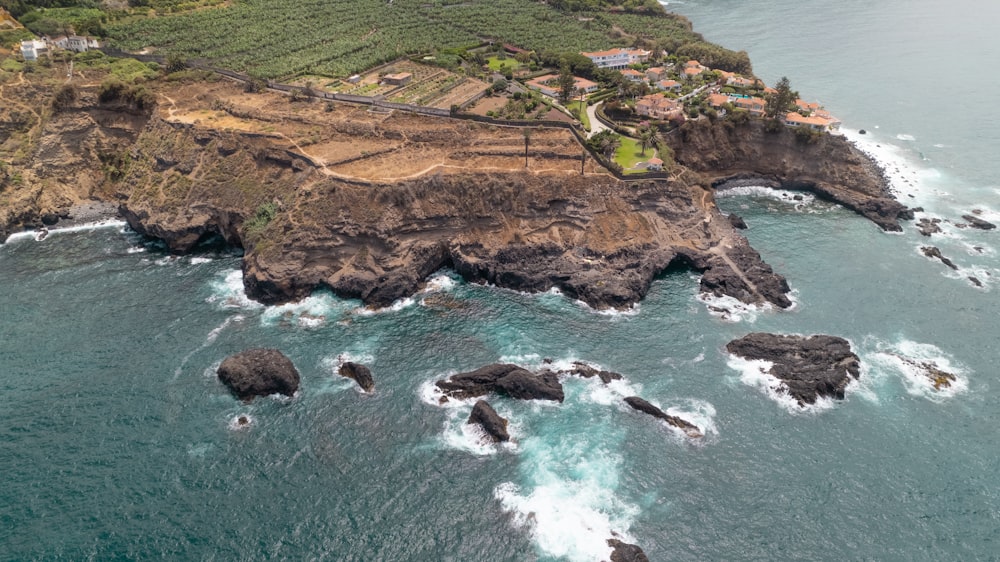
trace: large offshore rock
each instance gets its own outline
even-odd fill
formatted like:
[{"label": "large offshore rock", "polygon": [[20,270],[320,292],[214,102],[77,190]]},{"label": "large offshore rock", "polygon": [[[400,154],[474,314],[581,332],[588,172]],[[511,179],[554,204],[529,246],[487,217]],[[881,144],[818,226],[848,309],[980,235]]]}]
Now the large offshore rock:
[{"label": "large offshore rock", "polygon": [[375,384],[370,369],[364,365],[352,362],[345,362],[338,371],[341,376],[355,380],[362,389],[366,392],[373,392]]},{"label": "large offshore rock", "polygon": [[490,404],[483,400],[478,400],[474,406],[467,423],[480,425],[490,438],[495,442],[504,442],[509,441],[510,437],[507,431],[508,420],[500,416]]},{"label": "large offshore rock", "polygon": [[777,378],[792,397],[801,405],[814,404],[819,397],[844,399],[846,386],[860,375],[860,360],[852,351],[848,341],[840,337],[825,335],[802,336],[761,333],[752,333],[730,342],[725,346],[730,353],[749,360],[763,360],[772,363],[769,373]]},{"label": "large offshore rock", "polygon": [[221,382],[227,386],[234,395],[243,400],[251,401],[254,397],[276,394],[292,396],[300,386],[300,376],[290,359],[276,349],[253,348],[226,358],[218,368],[217,374]]}]

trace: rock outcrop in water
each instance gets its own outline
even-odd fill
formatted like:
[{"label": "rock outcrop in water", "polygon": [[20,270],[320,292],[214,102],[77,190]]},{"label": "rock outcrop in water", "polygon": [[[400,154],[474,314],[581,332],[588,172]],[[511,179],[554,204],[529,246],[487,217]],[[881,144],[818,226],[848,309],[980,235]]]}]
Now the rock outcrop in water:
[{"label": "rock outcrop in water", "polygon": [[939,260],[946,266],[954,270],[959,268],[951,260],[942,254],[939,248],[932,246],[925,246],[921,247],[921,251],[926,257]]},{"label": "rock outcrop in water", "polygon": [[922,361],[909,358],[895,353],[890,353],[903,363],[923,376],[930,382],[935,390],[939,390],[950,388],[957,379],[955,374],[940,369],[934,361]]},{"label": "rock outcrop in water", "polygon": [[665,421],[669,425],[678,429],[685,433],[688,437],[695,438],[700,438],[704,435],[697,426],[679,417],[670,415],[664,412],[659,408],[645,400],[636,396],[632,396],[624,399],[627,404],[634,409]]},{"label": "rock outcrop in water", "polygon": [[255,348],[238,353],[227,358],[222,362],[217,371],[218,377],[238,399],[249,401],[255,397],[276,394],[291,396],[299,389],[300,377],[291,360],[278,350]]},{"label": "rock outcrop in water", "polygon": [[523,400],[548,400],[562,402],[564,398],[564,392],[556,374],[546,370],[535,374],[514,364],[493,364],[469,372],[457,374],[435,383],[445,396],[460,399],[464,399],[483,396],[492,393],[496,393]]},{"label": "rock outcrop in water", "polygon": [[490,404],[483,400],[478,400],[475,404],[467,422],[469,424],[478,424],[494,442],[505,442],[509,441],[510,437],[507,430],[508,420],[500,416]]},{"label": "rock outcrop in water", "polygon": [[966,221],[967,221],[970,227],[983,230],[992,230],[996,228],[996,225],[973,215],[969,214],[966,214],[961,217]]},{"label": "rock outcrop in water", "polygon": [[561,373],[584,378],[591,378],[596,377],[600,379],[602,383],[607,384],[614,380],[620,380],[623,378],[621,374],[609,371],[597,369],[585,363],[577,361],[573,363],[571,369],[559,372]]},{"label": "rock outcrop in water", "polygon": [[860,377],[860,360],[852,351],[848,341],[840,337],[825,335],[802,336],[761,333],[752,333],[730,342],[725,346],[728,352],[748,360],[763,360],[773,364],[768,373],[778,379],[785,390],[802,406],[814,404],[820,396],[843,400],[847,385]]},{"label": "rock outcrop in water", "polygon": [[620,540],[612,538],[607,540],[608,545],[612,547],[611,562],[650,562],[642,549],[636,545],[625,543]]},{"label": "rock outcrop in water", "polygon": [[352,362],[345,362],[339,367],[338,371],[341,376],[355,380],[364,392],[370,393],[374,391],[375,383],[370,369],[364,365]]}]

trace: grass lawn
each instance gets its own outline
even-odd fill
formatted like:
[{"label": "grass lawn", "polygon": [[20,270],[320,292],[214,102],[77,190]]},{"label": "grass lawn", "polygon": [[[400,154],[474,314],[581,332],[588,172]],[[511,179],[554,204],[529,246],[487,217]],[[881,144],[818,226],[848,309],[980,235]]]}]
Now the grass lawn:
[{"label": "grass lawn", "polygon": [[[653,157],[656,150],[652,147],[647,148],[645,154],[642,154],[639,141],[622,135],[620,138],[621,143],[620,147],[616,150],[614,158],[615,162],[622,166],[624,173],[630,173],[628,170],[640,162],[643,162]],[[646,170],[638,170],[643,173]]]},{"label": "grass lawn", "polygon": [[579,118],[584,127],[587,131],[591,131],[591,125],[587,111],[588,104],[584,101],[577,100],[567,104],[566,107],[571,111],[579,111]]},{"label": "grass lawn", "polygon": [[502,60],[495,56],[487,59],[489,68],[494,71],[503,73],[505,69],[509,69],[511,72],[515,72],[521,65],[518,61],[513,58],[509,57],[503,60]]}]

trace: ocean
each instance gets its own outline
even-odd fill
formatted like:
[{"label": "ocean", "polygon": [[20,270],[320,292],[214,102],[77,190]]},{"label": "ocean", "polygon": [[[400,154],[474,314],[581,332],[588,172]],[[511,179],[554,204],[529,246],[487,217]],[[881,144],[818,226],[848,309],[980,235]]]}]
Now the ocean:
[{"label": "ocean", "polygon": [[[0,475],[0,560],[198,559],[586,561],[608,559],[613,534],[641,546],[652,560],[813,559],[945,560],[995,558],[1000,550],[1000,388],[996,370],[1000,233],[959,227],[964,213],[1000,223],[1000,161],[994,157],[1000,122],[989,96],[1000,87],[1000,45],[991,28],[1000,7],[981,2],[764,0],[691,0],[669,3],[711,41],[750,52],[757,74],[770,83],[785,75],[806,100],[818,100],[843,121],[845,133],[885,165],[900,200],[942,220],[943,233],[928,240],[907,223],[902,234],[885,234],[865,219],[830,203],[763,189],[742,189],[719,199],[722,208],[745,217],[751,243],[792,286],[795,305],[789,312],[738,306],[699,297],[697,275],[681,268],[665,271],[642,303],[627,313],[598,313],[556,292],[532,295],[464,282],[451,271],[438,272],[424,292],[378,312],[322,291],[294,305],[265,307],[244,298],[237,253],[216,251],[175,258],[116,223],[51,233],[43,242],[21,233],[0,248]],[[843,401],[802,409],[780,394],[755,365],[726,355],[724,344],[751,331],[843,336],[862,359],[862,375]],[[471,402],[437,403],[432,381],[501,360],[539,367],[546,359],[560,365],[582,360],[625,375],[611,384],[568,377],[563,405],[490,399],[510,423],[514,444],[488,447],[465,424]],[[239,403],[216,381],[215,370],[224,357],[251,346],[279,347],[303,375],[296,397]],[[697,443],[623,404],[622,397],[636,394],[699,425],[707,435]],[[959,376],[953,388],[938,392],[894,356],[931,360]],[[373,370],[377,391],[367,396],[335,372],[343,360],[362,361]],[[920,254],[924,245],[935,245],[959,267],[956,271]],[[245,429],[234,422],[243,414],[252,421]]]}]

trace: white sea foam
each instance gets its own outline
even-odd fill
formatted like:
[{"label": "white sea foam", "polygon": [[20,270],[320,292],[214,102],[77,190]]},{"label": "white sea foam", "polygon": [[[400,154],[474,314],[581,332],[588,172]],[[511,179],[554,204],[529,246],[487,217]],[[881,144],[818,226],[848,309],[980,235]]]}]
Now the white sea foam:
[{"label": "white sea foam", "polygon": [[913,200],[924,206],[944,200],[951,199],[951,194],[933,186],[942,177],[940,171],[918,164],[906,150],[890,142],[879,141],[874,135],[864,135],[848,130],[843,135],[882,168],[892,189],[899,194],[909,196]]},{"label": "white sea foam", "polygon": [[[922,397],[934,401],[940,401],[951,398],[967,390],[969,385],[967,369],[934,345],[920,343],[905,339],[892,343],[876,340],[873,351],[866,354],[865,359],[876,369],[898,375],[904,383],[909,394]],[[914,362],[918,364],[923,363],[933,364],[940,370],[953,374],[956,378],[948,388],[935,389],[934,384]]]},{"label": "white sea foam", "polygon": [[50,229],[46,229],[44,237],[39,236],[44,231],[38,230],[23,231],[11,234],[8,238],[8,241],[14,241],[28,239],[39,241],[38,239],[43,238],[40,241],[48,240],[50,236],[66,233],[89,231],[111,228],[123,228],[127,223],[121,220],[111,219],[106,220],[82,224],[69,227],[54,227]]},{"label": "white sea foam", "polygon": [[718,296],[705,292],[700,292],[695,298],[705,305],[710,315],[728,322],[743,322],[754,323],[761,312],[773,310],[773,306],[768,303],[758,305],[748,304],[730,296]]},{"label": "white sea foam", "polygon": [[765,360],[749,360],[730,354],[727,360],[727,365],[740,373],[740,381],[747,385],[758,388],[767,396],[779,404],[782,408],[791,413],[816,413],[832,408],[834,404],[832,399],[825,397],[818,398],[815,404],[802,406],[788,393],[787,388],[779,379],[769,373],[774,364]]},{"label": "white sea foam", "polygon": [[446,274],[438,274],[428,280],[426,283],[422,293],[444,292],[452,290],[455,286],[456,282],[452,277]]},{"label": "white sea foam", "polygon": [[[712,404],[703,400],[689,398],[682,400],[683,406],[672,406],[663,410],[669,415],[676,416],[692,423],[697,426],[705,437],[714,435],[718,435],[718,429],[715,422],[716,410]],[[678,430],[675,432],[682,436],[686,436],[682,431]]]},{"label": "white sea foam", "polygon": [[416,302],[413,298],[408,297],[396,300],[390,306],[379,308],[373,308],[369,306],[364,306],[356,307],[351,313],[361,316],[370,316],[394,312],[398,312],[409,307],[413,306]]},{"label": "white sea foam", "polygon": [[232,417],[228,424],[228,429],[235,431],[248,430],[257,422],[250,415],[240,414]]},{"label": "white sea foam", "polygon": [[766,198],[791,204],[810,205],[816,201],[815,195],[805,192],[793,191],[770,187],[750,185],[746,186],[729,187],[716,191],[716,198],[722,198],[730,196],[749,196]]},{"label": "white sea foam", "polygon": [[460,450],[478,456],[492,455],[502,451],[517,452],[519,438],[522,433],[521,427],[513,416],[502,406],[491,402],[491,404],[500,416],[508,420],[507,431],[510,437],[510,441],[495,444],[479,424],[469,424],[468,420],[471,413],[472,407],[463,403],[461,407],[449,408],[440,438],[443,445],[448,448]]},{"label": "white sea foam", "polygon": [[263,305],[248,298],[244,292],[243,275],[241,270],[232,270],[218,274],[211,284],[213,291],[212,295],[207,298],[206,302],[216,304],[222,308],[238,308],[250,310],[263,308]]},{"label": "white sea foam", "polygon": [[514,525],[529,529],[539,552],[545,556],[583,562],[593,562],[610,559],[611,550],[606,539],[617,537],[626,542],[635,542],[627,531],[639,509],[621,500],[614,491],[618,484],[621,456],[583,443],[560,443],[558,447],[546,446],[539,438],[529,438],[524,444],[522,457],[526,457],[531,469],[532,488],[525,491],[511,481],[495,487],[494,494],[505,511],[511,512]]},{"label": "white sea foam", "polygon": [[911,142],[909,141],[915,141],[916,139],[913,135],[907,134],[897,134],[895,138],[899,140]]},{"label": "white sea foam", "polygon": [[132,246],[125,251],[129,254],[141,253],[146,252],[146,248],[142,246]]},{"label": "white sea foam", "polygon": [[211,258],[199,256],[192,256],[190,259],[190,264],[195,265],[210,263],[214,260]]},{"label": "white sea foam", "polygon": [[623,310],[613,308],[599,309],[592,307],[582,300],[575,300],[574,303],[578,306],[591,313],[616,319],[630,317],[638,316],[641,309],[641,304],[637,302],[632,304]]},{"label": "white sea foam", "polygon": [[328,291],[320,291],[296,302],[266,307],[261,319],[265,325],[282,324],[295,325],[305,328],[314,328],[324,325],[329,318],[338,316],[347,310],[350,306]]}]

